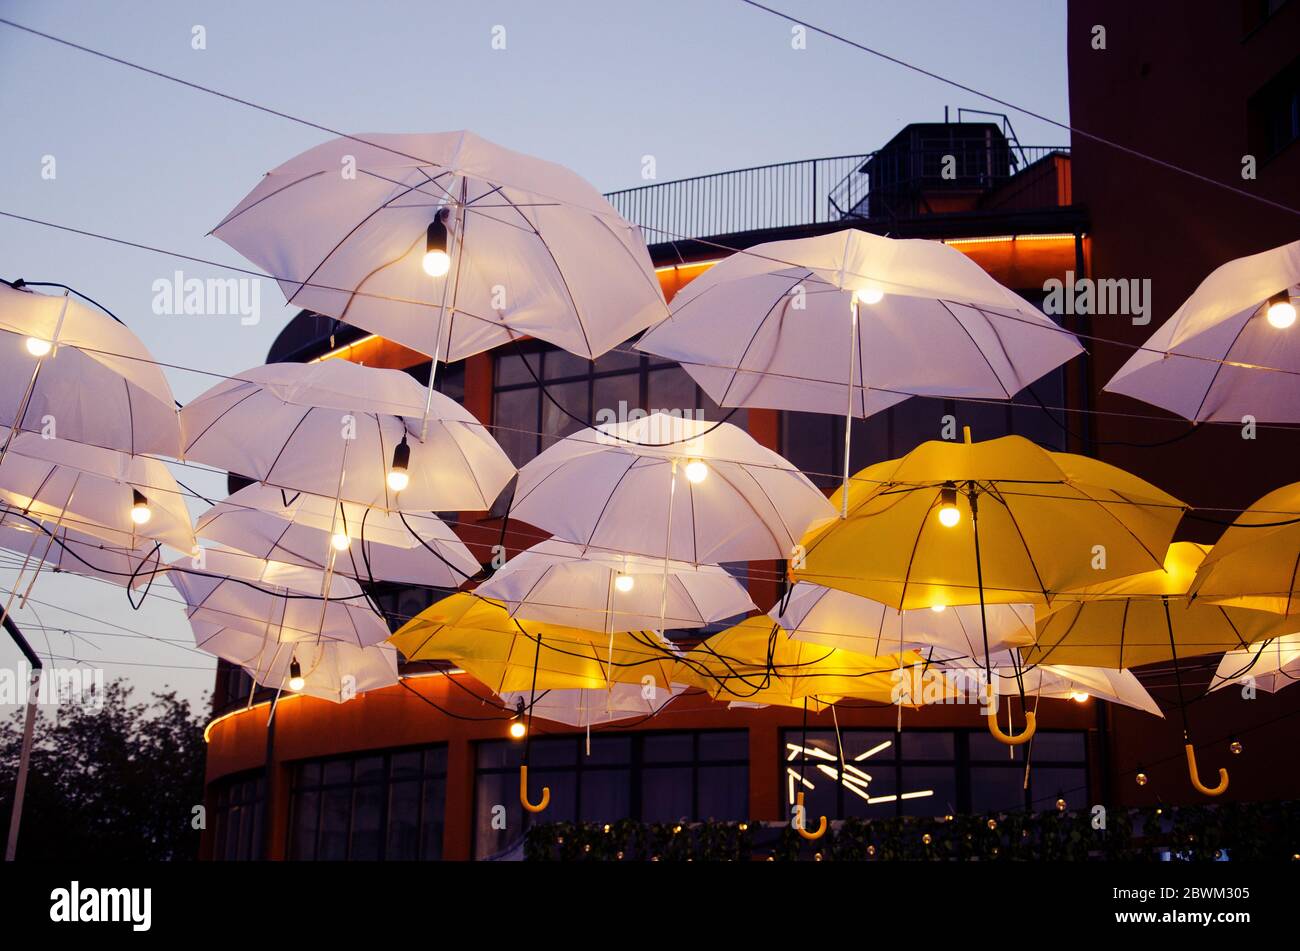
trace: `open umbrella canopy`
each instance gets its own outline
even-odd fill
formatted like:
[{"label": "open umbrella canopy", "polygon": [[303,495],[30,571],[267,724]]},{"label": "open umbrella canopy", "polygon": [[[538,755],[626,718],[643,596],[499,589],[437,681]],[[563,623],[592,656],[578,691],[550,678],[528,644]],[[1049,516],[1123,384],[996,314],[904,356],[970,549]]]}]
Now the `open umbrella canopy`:
[{"label": "open umbrella canopy", "polygon": [[1189,602],[1187,591],[1209,547],[1187,542],[1170,544],[1163,568],[1081,588],[1061,596],[1039,622],[1037,644],[1022,651],[1027,663],[1076,664],[1113,668],[1124,668],[1241,648],[1274,635],[1287,625],[1284,619],[1270,613],[1200,601]]},{"label": "open umbrella canopy", "polygon": [[[483,426],[467,410],[439,392],[433,393],[402,371],[363,367],[345,360],[329,359],[310,364],[282,363],[255,367],[214,386],[186,405],[181,414],[185,459],[213,465],[289,491],[297,490],[382,509],[406,511],[487,510],[514,474],[514,467]],[[409,448],[405,486],[399,491],[391,487],[389,478],[400,444]],[[423,422],[426,405],[430,408],[427,427]]]},{"label": "open umbrella canopy", "polygon": [[513,339],[531,335],[592,359],[666,316],[667,310],[640,231],[623,219],[595,188],[564,167],[500,147],[468,131],[422,134],[363,134],[326,141],[272,170],[212,232],[275,277],[289,303],[342,320],[442,360],[455,361]]},{"label": "open umbrella canopy", "polygon": [[1191,588],[1195,600],[1262,610],[1289,616],[1300,613],[1300,511],[1300,481],[1272,491],[1250,506],[1227,528],[1201,564]]},{"label": "open umbrella canopy", "polygon": [[672,685],[666,690],[657,689],[652,693],[639,684],[625,683],[613,683],[604,689],[556,689],[539,691],[534,702],[529,704],[530,695],[529,691],[508,691],[500,695],[504,706],[515,708],[521,701],[536,717],[577,728],[583,728],[632,719],[648,718],[656,714],[686,688],[680,685]]},{"label": "open umbrella canopy", "polygon": [[180,434],[175,401],[162,371],[138,337],[118,321],[68,296],[54,296],[0,284],[0,427],[30,432],[53,432],[56,437],[133,454],[152,453],[179,456]]},{"label": "open umbrella canopy", "polygon": [[1246,414],[1261,422],[1300,423],[1300,327],[1296,321],[1296,299],[1300,291],[1300,240],[1277,248],[1231,261],[1217,268],[1107,383],[1104,390],[1127,395],[1195,421],[1228,421],[1239,423]]},{"label": "open umbrella canopy", "polygon": [[804,539],[804,566],[791,569],[791,577],[854,593],[904,610],[981,603],[1047,603],[1062,591],[1162,567],[1165,551],[1186,506],[1160,489],[1120,469],[1088,457],[1044,450],[1022,437],[1010,436],[982,442],[926,442],[904,457],[870,466],[853,476],[848,495],[848,517],[813,529]]},{"label": "open umbrella canopy", "polygon": [[195,529],[199,536],[266,559],[325,570],[332,562],[333,570],[358,579],[455,588],[481,568],[447,523],[432,514],[394,513],[302,492],[289,494],[255,482],[218,503],[200,516]]},{"label": "open umbrella canopy", "polygon": [[602,688],[613,682],[642,683],[647,676],[659,688],[669,688],[674,660],[671,648],[651,632],[619,632],[608,634],[512,618],[501,603],[462,592],[447,597],[426,609],[392,635],[390,642],[409,660],[444,660],[456,663],[497,693],[532,690],[534,683],[538,690]]},{"label": "open umbrella canopy", "polygon": [[819,236],[761,244],[726,258],[684,287],[672,300],[672,316],[644,335],[637,349],[680,362],[718,405],[764,407],[866,417],[914,395],[1007,398],[1083,351],[1077,340],[959,251],[936,241],[891,239],[851,228]]},{"label": "open umbrella canopy", "polygon": [[[241,667],[259,684],[288,693],[301,693],[338,703],[345,702],[366,691],[398,683],[396,651],[386,643],[362,647],[337,640],[329,640],[283,643],[269,637],[234,628],[194,621],[192,625],[196,643],[199,648]],[[296,684],[295,675],[301,678],[301,685]]]},{"label": "open umbrella canopy", "polygon": [[[984,655],[979,606],[971,605],[904,611],[850,593],[805,582],[796,582],[787,601],[774,607],[769,614],[792,639],[873,655],[906,649],[943,648],[974,658]],[[1035,614],[1032,604],[1001,604],[988,606],[989,651],[1031,644],[1035,641]]]},{"label": "open umbrella canopy", "polygon": [[140,539],[137,547],[121,547],[84,532],[44,522],[0,506],[0,548],[16,554],[18,564],[29,563],[57,573],[67,573],[104,580],[126,587],[137,588],[147,583],[162,566],[159,544],[147,539]]},{"label": "open umbrella canopy", "polygon": [[593,550],[627,552],[697,564],[742,560],[787,558],[806,528],[834,515],[822,493],[790,463],[735,426],[656,413],[642,419],[583,430],[558,441],[521,469],[510,516]]},{"label": "open umbrella canopy", "polygon": [[550,539],[516,555],[476,590],[477,595],[502,601],[513,616],[599,631],[624,631],[697,628],[727,618],[739,616],[757,609],[742,585],[724,569],[715,565],[697,565],[633,555],[584,549],[581,545]]},{"label": "open umbrella canopy", "polygon": [[1249,684],[1261,690],[1272,693],[1300,680],[1300,633],[1289,633],[1260,644],[1226,653],[1222,658],[1209,689],[1213,691],[1239,684]]},{"label": "open umbrella canopy", "polygon": [[673,681],[701,688],[718,700],[802,706],[804,698],[818,697],[827,702],[840,698],[868,699],[886,703],[895,702],[900,682],[898,671],[925,662],[918,653],[873,656],[791,639],[769,617],[761,616],[747,619],[708,638],[685,654],[673,674]]},{"label": "open umbrella canopy", "polygon": [[194,545],[192,526],[181,489],[164,463],[148,456],[136,456],[61,439],[45,439],[33,433],[17,434],[0,463],[0,499],[11,508],[48,524],[71,528],[124,549],[138,548],[144,539],[159,541],[181,551],[189,551]]},{"label": "open umbrella canopy", "polygon": [[[187,557],[171,563],[168,579],[183,597],[190,621],[242,630],[282,642],[326,639],[348,642],[363,647],[382,642],[390,635],[386,623],[371,607],[356,581],[336,574],[328,576],[316,569],[265,560],[227,549],[203,548],[201,561]],[[322,591],[330,600],[321,599]]]}]

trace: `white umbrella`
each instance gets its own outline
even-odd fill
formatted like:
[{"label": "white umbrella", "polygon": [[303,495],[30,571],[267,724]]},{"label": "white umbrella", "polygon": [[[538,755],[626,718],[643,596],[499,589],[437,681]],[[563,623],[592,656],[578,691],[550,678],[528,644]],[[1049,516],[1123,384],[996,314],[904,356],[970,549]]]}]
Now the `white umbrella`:
[{"label": "white umbrella", "polygon": [[634,553],[696,564],[787,558],[806,530],[835,514],[821,492],[794,466],[735,426],[657,413],[635,421],[609,424],[569,435],[542,452],[521,470],[510,515],[591,550]]},{"label": "white umbrella", "polygon": [[577,544],[553,539],[538,544],[511,559],[475,591],[478,595],[504,602],[512,615],[527,619],[603,632],[696,628],[756,609],[744,587],[722,567],[669,561],[666,574],[663,561],[635,555],[588,550]]},{"label": "white umbrella", "polygon": [[199,622],[192,624],[197,647],[244,668],[256,683],[290,693],[300,693],[340,703],[367,691],[393,685],[398,682],[396,650],[386,643],[362,647],[338,640],[324,640],[317,642],[282,643],[247,631]]},{"label": "white umbrella", "polygon": [[[391,511],[488,510],[516,470],[483,426],[466,409],[440,393],[430,391],[404,372],[364,367],[338,358],[309,364],[283,363],[252,368],[207,390],[181,411],[185,459],[213,465],[289,491],[301,491]],[[402,452],[407,452],[405,487],[396,492],[389,477]],[[427,427],[420,424],[427,405],[430,409]]]},{"label": "white umbrella", "polygon": [[14,509],[38,519],[92,535],[120,548],[137,548],[142,539],[155,539],[181,551],[189,551],[194,543],[191,521],[179,486],[164,463],[146,456],[129,456],[124,453],[60,439],[45,439],[36,434],[22,433],[16,436],[0,464],[0,499]]},{"label": "white umbrella", "polygon": [[[977,659],[984,654],[979,605],[901,611],[864,597],[806,582],[797,582],[786,600],[768,613],[794,639],[875,656],[911,649],[939,647]],[[1035,642],[1035,614],[1033,604],[999,604],[986,606],[989,651],[1030,644]]]},{"label": "white umbrella", "polygon": [[533,336],[592,359],[667,315],[662,294],[639,230],[624,220],[592,186],[564,167],[499,147],[467,131],[424,134],[366,134],[324,142],[271,171],[212,232],[277,278],[288,302],[342,320],[435,357],[453,362],[518,337]]},{"label": "white umbrella", "polygon": [[1248,414],[1260,422],[1300,423],[1300,326],[1296,325],[1296,299],[1300,292],[1300,240],[1261,253],[1233,260],[1217,268],[1106,384],[1105,391],[1124,394],[1194,421],[1230,421],[1238,423]]},{"label": "white umbrella", "polygon": [[127,452],[178,456],[180,439],[175,400],[163,373],[136,335],[110,317],[66,295],[53,296],[0,284],[0,424],[9,435],[17,431],[48,432],[51,421],[55,437]]},{"label": "white umbrella", "polygon": [[[669,702],[687,688],[678,684],[672,684],[666,689],[656,687],[652,697],[646,698],[642,685],[614,682],[606,689],[558,689],[539,691],[531,707],[533,716],[577,728],[584,728],[636,718],[647,718],[655,715]],[[530,694],[526,692],[506,692],[500,695],[504,705],[513,709],[521,702],[528,708]]]},{"label": "white umbrella", "polygon": [[1257,645],[1224,653],[1209,690],[1215,691],[1237,684],[1251,682],[1259,689],[1272,693],[1300,680],[1300,634],[1288,634]]},{"label": "white umbrella", "polygon": [[637,345],[640,350],[678,361],[719,406],[748,406],[846,415],[845,482],[849,471],[849,416],[864,418],[914,395],[1006,399],[1083,351],[1077,339],[1002,285],[961,252],[935,241],[891,239],[848,228],[821,236],[762,244],[724,259],[680,291],[672,301],[672,316],[648,332]]},{"label": "white umbrella", "polygon": [[[1022,682],[1024,695],[1081,701],[1094,697],[1134,708],[1164,718],[1161,710],[1144,686],[1130,670],[1074,665],[1026,665],[1008,650],[990,656],[995,689],[998,695],[1018,693],[1017,668]],[[936,669],[959,672],[980,684],[984,683],[986,675],[982,667],[972,665],[968,658],[953,658],[936,665]],[[936,650],[935,659],[940,660],[946,652]]]},{"label": "white umbrella", "polygon": [[327,639],[367,646],[385,641],[390,633],[382,618],[371,608],[356,581],[337,574],[327,577],[321,570],[260,559],[230,549],[203,549],[201,566],[189,557],[173,562],[167,576],[185,601],[190,620],[270,636],[272,640],[286,642]]},{"label": "white umbrella", "polygon": [[16,554],[22,558],[20,573],[30,565],[60,573],[66,573],[105,580],[119,585],[137,588],[147,583],[162,566],[158,544],[143,538],[137,547],[116,546],[92,535],[62,526],[45,524],[36,519],[14,511],[0,509],[0,547]]},{"label": "white umbrella", "polygon": [[291,494],[254,482],[201,514],[195,527],[196,535],[263,558],[325,570],[332,562],[334,571],[359,579],[454,588],[480,571],[479,564],[447,524],[433,514],[393,513],[301,492]]}]

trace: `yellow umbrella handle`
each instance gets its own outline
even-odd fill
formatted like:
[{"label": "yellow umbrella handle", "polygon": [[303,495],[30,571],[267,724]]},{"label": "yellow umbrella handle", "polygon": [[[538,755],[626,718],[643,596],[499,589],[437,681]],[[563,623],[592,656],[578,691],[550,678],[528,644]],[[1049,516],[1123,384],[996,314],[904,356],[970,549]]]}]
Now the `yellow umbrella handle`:
[{"label": "yellow umbrella handle", "polygon": [[1034,735],[1036,731],[1036,713],[1032,711],[1025,711],[1026,727],[1022,733],[1014,736],[1003,732],[998,723],[996,713],[990,713],[987,717],[988,728],[991,735],[997,740],[1005,745],[1016,746],[1027,743]]},{"label": "yellow umbrella handle", "polygon": [[811,841],[819,839],[825,835],[828,827],[828,821],[824,815],[820,817],[819,824],[815,832],[808,831],[806,827],[806,812],[804,806],[805,793],[801,791],[796,794],[796,808],[802,820],[795,827],[800,836]]},{"label": "yellow umbrella handle", "polygon": [[1215,787],[1207,787],[1200,781],[1194,748],[1189,741],[1185,746],[1185,751],[1191,783],[1195,789],[1206,796],[1215,797],[1221,795],[1227,790],[1229,783],[1229,775],[1225,768],[1219,767],[1219,784]]},{"label": "yellow umbrella handle", "polygon": [[520,799],[522,807],[530,813],[539,813],[548,808],[550,800],[550,789],[546,786],[542,786],[542,796],[540,802],[535,805],[529,801],[528,780],[528,765],[520,765]]}]

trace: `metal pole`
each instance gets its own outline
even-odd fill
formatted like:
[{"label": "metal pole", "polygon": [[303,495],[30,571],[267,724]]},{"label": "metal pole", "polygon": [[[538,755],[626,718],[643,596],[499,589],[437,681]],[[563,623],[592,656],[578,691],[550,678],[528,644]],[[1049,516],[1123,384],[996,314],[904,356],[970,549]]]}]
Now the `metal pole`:
[{"label": "metal pole", "polygon": [[858,343],[858,306],[855,294],[851,300],[851,323],[850,354],[845,425],[842,496],[841,519],[847,519],[850,470],[851,428],[853,419],[854,381]]},{"label": "metal pole", "polygon": [[4,616],[3,626],[28,661],[32,668],[18,770],[15,785],[5,856],[5,862],[13,862],[15,858],[34,734],[37,692],[36,688],[43,665],[39,657],[30,646],[19,629],[10,617]]},{"label": "metal pole", "polygon": [[[420,434],[421,443],[427,438],[427,424],[432,402],[432,395],[435,384],[437,365],[440,356],[449,285],[454,281],[455,285],[451,298],[452,309],[455,310],[458,291],[458,280],[461,263],[462,239],[464,224],[464,209],[467,196],[467,181],[462,175],[461,184],[461,200],[456,206],[453,227],[448,229],[449,254],[453,250],[456,256],[449,264],[448,274],[444,277],[439,313],[436,339],[427,386],[426,403]],[[447,344],[450,352],[450,336]]]}]

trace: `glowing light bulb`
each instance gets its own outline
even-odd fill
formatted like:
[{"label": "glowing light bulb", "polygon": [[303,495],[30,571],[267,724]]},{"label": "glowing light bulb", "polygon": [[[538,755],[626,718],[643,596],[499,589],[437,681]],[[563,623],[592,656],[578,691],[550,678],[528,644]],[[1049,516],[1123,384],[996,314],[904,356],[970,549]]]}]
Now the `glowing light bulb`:
[{"label": "glowing light bulb", "polygon": [[291,660],[288,685],[290,690],[295,691],[301,691],[305,686],[305,679],[302,675],[300,664],[295,657]]},{"label": "glowing light bulb", "polygon": [[434,250],[425,253],[422,260],[422,266],[427,275],[434,277],[441,277],[446,275],[450,268],[450,258],[446,251]]},{"label": "glowing light bulb", "polygon": [[404,470],[397,470],[395,469],[388,472],[387,477],[387,484],[390,490],[394,492],[400,492],[406,489],[409,484],[409,474]]},{"label": "glowing light bulb", "polygon": [[627,593],[633,590],[635,582],[633,576],[621,573],[616,575],[614,583],[616,590],[623,593]]},{"label": "glowing light bulb", "polygon": [[42,357],[48,354],[52,348],[52,344],[48,341],[35,337],[27,337],[25,343],[27,351],[34,357]]},{"label": "glowing light bulb", "polygon": [[869,286],[855,290],[853,296],[856,303],[868,305],[873,305],[880,302],[884,296],[883,290],[878,287],[869,285]]},{"label": "glowing light bulb", "polygon": [[1291,301],[1287,291],[1282,291],[1270,298],[1267,314],[1267,319],[1271,326],[1277,329],[1287,329],[1295,323],[1297,314],[1295,305]]},{"label": "glowing light bulb", "polygon": [[956,486],[951,482],[945,484],[941,489],[938,516],[940,524],[949,528],[954,527],[960,522],[961,514],[957,506],[957,493]]},{"label": "glowing light bulb", "polygon": [[1139,786],[1145,786],[1148,782],[1148,777],[1145,772],[1139,771],[1134,778]]},{"label": "glowing light bulb", "polygon": [[1070,699],[1076,702],[1081,703],[1088,700],[1090,695],[1085,691],[1071,691],[1070,695]]},{"label": "glowing light bulb", "polygon": [[946,604],[938,603],[931,606],[930,610],[936,613],[940,613],[946,610]]},{"label": "glowing light bulb", "polygon": [[134,524],[142,526],[150,521],[152,514],[147,498],[138,490],[132,489],[133,499],[130,517]]},{"label": "glowing light bulb", "polygon": [[516,720],[511,723],[509,729],[509,733],[512,738],[517,739],[522,739],[526,734],[528,730],[522,721]]},{"label": "glowing light bulb", "polygon": [[703,461],[699,459],[692,459],[687,462],[685,469],[686,478],[692,483],[698,484],[702,482],[707,478],[709,471],[707,464]]},{"label": "glowing light bulb", "polygon": [[345,551],[351,546],[351,538],[346,532],[340,532],[332,535],[331,540],[331,544],[334,549],[340,552]]}]

